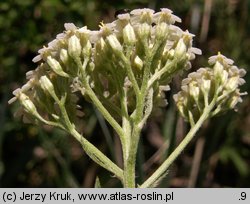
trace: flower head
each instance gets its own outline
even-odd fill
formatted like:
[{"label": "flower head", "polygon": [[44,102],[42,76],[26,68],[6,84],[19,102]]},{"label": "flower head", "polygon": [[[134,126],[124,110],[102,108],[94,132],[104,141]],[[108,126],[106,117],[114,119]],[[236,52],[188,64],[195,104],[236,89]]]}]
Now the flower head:
[{"label": "flower head", "polygon": [[[32,60],[39,63],[38,70],[27,73],[27,78],[35,83],[28,82],[27,85],[30,89],[29,93],[25,92],[34,103],[39,112],[46,112],[50,114],[58,114],[54,107],[54,102],[52,98],[44,99],[46,92],[52,93],[52,88],[58,98],[64,97],[66,91],[68,100],[75,101],[73,98],[78,90],[88,101],[89,97],[86,91],[86,84],[82,81],[86,81],[98,98],[111,113],[116,117],[121,108],[120,97],[121,99],[121,86],[125,86],[125,84],[133,84],[125,87],[127,99],[128,112],[133,112],[136,107],[135,93],[134,86],[135,82],[131,81],[134,76],[139,89],[143,82],[145,68],[149,70],[147,76],[150,77],[156,74],[161,73],[152,83],[148,85],[148,90],[153,87],[155,92],[152,99],[156,106],[166,104],[164,96],[164,90],[157,86],[167,86],[175,74],[182,70],[191,66],[190,60],[194,58],[195,54],[199,54],[199,50],[192,47],[192,40],[194,36],[188,32],[174,25],[175,22],[181,22],[180,18],[174,15],[172,11],[168,9],[162,9],[158,12],[146,8],[144,9],[135,9],[130,12],[118,15],[115,21],[106,24],[101,21],[99,30],[90,30],[85,27],[79,28],[72,23],[64,23],[65,31],[57,35],[55,39],[38,51],[38,55]],[[193,96],[197,95],[197,86],[190,87],[193,92]],[[16,97],[9,102],[12,102],[18,98]],[[107,100],[113,105],[108,105]]]},{"label": "flower head", "polygon": [[234,109],[238,102],[242,102],[241,96],[246,93],[240,93],[239,87],[244,83],[244,79],[242,78],[245,74],[245,70],[240,69],[233,64],[233,60],[227,58],[219,53],[218,55],[209,58],[209,64],[214,66],[211,68],[201,68],[195,72],[189,74],[187,78],[182,81],[182,91],[175,95],[174,99],[181,115],[187,120],[190,121],[190,111],[196,121],[202,113],[204,108],[209,105],[214,98],[216,99],[215,107],[213,113],[212,111],[211,116],[224,112],[230,109]]}]

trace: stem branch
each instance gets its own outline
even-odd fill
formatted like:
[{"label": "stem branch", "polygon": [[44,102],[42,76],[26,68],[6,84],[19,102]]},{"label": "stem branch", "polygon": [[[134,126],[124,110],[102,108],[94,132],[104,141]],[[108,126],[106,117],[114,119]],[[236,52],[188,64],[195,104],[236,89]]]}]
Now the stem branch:
[{"label": "stem branch", "polygon": [[217,97],[215,96],[211,103],[205,108],[202,114],[199,119],[196,123],[190,130],[186,136],[183,140],[178,146],[163,163],[140,187],[143,188],[153,187],[157,185],[165,175],[167,170],[169,167],[181,153],[191,140],[192,140],[196,133],[204,122],[210,115],[211,110],[213,109],[216,102]]}]

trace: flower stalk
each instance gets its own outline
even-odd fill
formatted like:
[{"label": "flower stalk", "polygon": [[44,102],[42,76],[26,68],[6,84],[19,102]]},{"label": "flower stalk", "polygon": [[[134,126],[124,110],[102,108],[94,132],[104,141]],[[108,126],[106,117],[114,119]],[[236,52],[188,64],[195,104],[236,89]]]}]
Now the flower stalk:
[{"label": "flower stalk", "polygon": [[141,186],[140,184],[140,188],[151,188],[157,186],[164,177],[166,175],[167,171],[170,166],[176,159],[186,147],[194,137],[197,132],[205,121],[210,117],[211,112],[215,105],[217,96],[215,96],[211,103],[204,109],[203,113],[199,119],[196,123],[192,125],[192,127],[188,133],[178,146],[176,148],[160,166]]}]

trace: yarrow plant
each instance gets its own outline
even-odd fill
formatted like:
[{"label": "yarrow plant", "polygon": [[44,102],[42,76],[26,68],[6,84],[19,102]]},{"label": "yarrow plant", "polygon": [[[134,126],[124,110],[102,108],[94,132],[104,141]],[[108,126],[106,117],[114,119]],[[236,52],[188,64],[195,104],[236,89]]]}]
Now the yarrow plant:
[{"label": "yarrow plant", "polygon": [[[33,62],[38,63],[38,67],[34,70],[27,73],[27,83],[12,93],[16,96],[9,101],[9,104],[17,100],[20,104],[18,112],[24,119],[37,123],[42,123],[63,129],[79,141],[85,151],[91,159],[117,177],[125,187],[154,187],[161,181],[169,167],[187,145],[204,122],[207,119],[231,109],[235,109],[237,103],[242,101],[239,87],[244,83],[245,70],[233,65],[233,61],[220,54],[209,58],[209,67],[199,69],[182,81],[181,91],[173,97],[180,113],[192,127],[184,139],[155,172],[142,184],[136,183],[136,173],[135,166],[139,140],[142,129],[152,112],[157,108],[167,105],[164,93],[169,89],[169,84],[174,76],[180,72],[191,67],[190,61],[197,55],[202,53],[199,49],[192,47],[193,35],[174,25],[175,22],[181,22],[180,18],[172,14],[171,10],[164,8],[159,12],[149,9],[135,9],[128,13],[118,15],[116,20],[109,24],[100,23],[100,30],[92,31],[85,27],[79,28],[71,23],[66,23],[64,32],[57,35],[56,39],[38,51],[39,55],[34,58]],[[78,100],[80,96],[94,105],[113,128],[119,137],[121,142],[123,154],[123,169],[119,167],[79,133],[78,121],[81,108]]]}]

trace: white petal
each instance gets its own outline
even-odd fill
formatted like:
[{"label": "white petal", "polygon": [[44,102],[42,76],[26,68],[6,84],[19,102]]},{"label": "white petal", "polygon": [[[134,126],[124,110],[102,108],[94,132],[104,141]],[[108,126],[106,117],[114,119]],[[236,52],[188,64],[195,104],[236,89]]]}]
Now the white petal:
[{"label": "white petal", "polygon": [[91,31],[90,34],[90,41],[91,43],[95,43],[99,40],[101,36],[101,32],[99,31]]},{"label": "white petal", "polygon": [[135,9],[130,12],[130,14],[135,15],[140,15],[144,12],[148,12],[152,14],[156,11],[153,10],[148,8],[143,8],[145,9]]},{"label": "white petal", "polygon": [[215,63],[217,58],[217,54],[216,56],[213,56],[209,57],[208,62],[210,65],[216,64]]},{"label": "white petal", "polygon": [[42,54],[47,50],[49,49],[46,47],[44,47],[38,50],[39,55],[40,54]]},{"label": "white petal", "polygon": [[167,8],[161,8],[160,10],[163,12],[171,14],[173,13],[173,11]]},{"label": "white petal", "polygon": [[130,18],[130,14],[128,13],[124,13],[126,14],[119,14],[117,17],[118,19],[123,20],[129,20]]},{"label": "white petal", "polygon": [[59,33],[58,35],[57,33],[56,39],[60,40],[61,39],[65,38],[66,34],[64,33]]},{"label": "white petal", "polygon": [[39,55],[35,56],[32,60],[35,64],[36,63],[40,61],[41,59],[42,61],[42,59],[41,55]]},{"label": "white petal", "polygon": [[17,97],[15,97],[11,98],[8,102],[8,104],[11,104],[17,100]]},{"label": "white petal", "polygon": [[246,70],[244,69],[240,69],[239,72],[239,76],[241,77],[245,76],[246,72]]},{"label": "white petal", "polygon": [[181,23],[182,22],[181,18],[180,18],[177,16],[172,14],[171,17],[172,22],[175,23],[176,22]]},{"label": "white petal", "polygon": [[29,70],[26,74],[26,79],[28,79],[32,78],[33,74],[34,76],[34,71],[32,69],[30,72]]},{"label": "white petal", "polygon": [[58,40],[56,39],[54,39],[54,40],[48,43],[48,48],[51,49],[56,48],[58,44]]},{"label": "white petal", "polygon": [[190,83],[191,79],[190,78],[186,78],[182,80],[182,85],[184,86]]},{"label": "white petal", "polygon": [[242,78],[240,78],[238,82],[240,86],[241,85],[242,85],[246,83],[246,81]]},{"label": "white petal", "polygon": [[15,94],[15,96],[19,95],[20,91],[21,93],[21,89],[19,88],[17,89],[12,92],[14,96]]},{"label": "white petal", "polygon": [[162,91],[169,91],[170,90],[170,86],[168,85],[163,86],[165,85],[161,85],[160,87],[159,85],[159,90]]},{"label": "white petal", "polygon": [[85,25],[84,27],[83,27],[79,29],[78,30],[79,33],[84,33],[89,34],[90,32]]},{"label": "white petal", "polygon": [[201,49],[193,47],[191,47],[190,50],[191,52],[197,55],[201,55],[202,53]]},{"label": "white petal", "polygon": [[228,65],[232,65],[234,62],[232,59],[226,58],[224,55],[224,59],[225,61]]},{"label": "white petal", "polygon": [[78,28],[72,23],[65,23],[64,26],[66,30],[74,30]]}]

